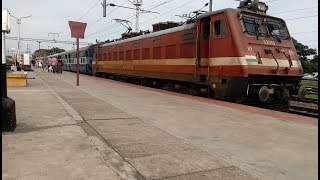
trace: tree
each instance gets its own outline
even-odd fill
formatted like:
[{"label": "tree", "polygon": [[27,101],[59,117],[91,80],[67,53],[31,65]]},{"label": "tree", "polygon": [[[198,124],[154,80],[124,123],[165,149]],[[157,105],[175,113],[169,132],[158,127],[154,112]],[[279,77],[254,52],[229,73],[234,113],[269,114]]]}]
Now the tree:
[{"label": "tree", "polygon": [[[308,46],[301,43],[296,40],[297,39],[292,38],[294,44],[298,55],[305,73],[307,73],[311,74],[314,72],[318,72],[318,59],[317,50],[315,49],[309,48]],[[308,58],[312,57],[313,56],[312,60]]]},{"label": "tree", "polygon": [[[57,48],[59,47],[55,47],[51,49],[46,49],[46,55],[49,55],[58,53],[65,52],[65,50],[63,49]],[[35,54],[39,54],[39,50],[37,50],[33,53]]]}]

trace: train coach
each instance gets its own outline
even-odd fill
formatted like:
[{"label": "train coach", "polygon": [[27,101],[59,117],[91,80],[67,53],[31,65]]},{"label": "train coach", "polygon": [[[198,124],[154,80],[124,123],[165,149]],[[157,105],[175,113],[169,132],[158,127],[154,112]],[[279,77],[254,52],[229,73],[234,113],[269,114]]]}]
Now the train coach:
[{"label": "train coach", "polygon": [[290,95],[299,94],[302,99],[306,90],[298,85],[303,75],[303,70],[288,30],[285,21],[279,18],[267,15],[268,6],[264,2],[246,0],[240,2],[240,6],[236,9],[224,9],[199,15],[194,21],[175,27],[146,34],[100,45],[95,48],[93,60],[93,74],[99,76],[111,74],[148,78],[154,85],[171,81],[175,88],[179,88],[187,84],[187,88],[198,88],[201,92],[211,93],[213,97],[237,102],[241,102],[250,98],[265,102],[280,100],[286,101]]},{"label": "train coach", "polygon": [[[93,46],[87,46],[79,49],[79,72],[85,74],[92,75],[92,64],[93,50]],[[65,71],[69,71],[76,72],[77,59],[76,56],[76,50],[69,50],[71,51],[67,51],[60,53],[55,54],[48,56],[48,58],[52,58],[54,57],[58,59],[63,61],[63,65],[62,69]]]}]

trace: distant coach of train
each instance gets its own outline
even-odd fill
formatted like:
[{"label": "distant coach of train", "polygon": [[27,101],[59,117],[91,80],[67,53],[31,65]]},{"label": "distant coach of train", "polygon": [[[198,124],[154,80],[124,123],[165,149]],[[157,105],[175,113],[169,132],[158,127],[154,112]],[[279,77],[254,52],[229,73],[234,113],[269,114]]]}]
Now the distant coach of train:
[{"label": "distant coach of train", "polygon": [[[298,95],[303,99],[305,92],[305,88],[300,86],[300,81],[303,75],[303,70],[293,43],[284,20],[267,15],[268,6],[264,2],[246,0],[240,2],[238,9],[223,9],[202,14],[182,24],[170,22],[154,24],[152,33],[125,33],[120,40],[92,45],[81,50],[80,56],[81,72],[97,76],[120,75],[126,77],[140,78],[153,85],[166,84],[171,85],[175,88],[194,89],[209,94],[215,98],[238,102],[250,99],[254,99],[264,102],[269,102],[278,100],[285,101],[291,95]],[[58,54],[65,61],[64,70],[75,71],[75,50]]]}]

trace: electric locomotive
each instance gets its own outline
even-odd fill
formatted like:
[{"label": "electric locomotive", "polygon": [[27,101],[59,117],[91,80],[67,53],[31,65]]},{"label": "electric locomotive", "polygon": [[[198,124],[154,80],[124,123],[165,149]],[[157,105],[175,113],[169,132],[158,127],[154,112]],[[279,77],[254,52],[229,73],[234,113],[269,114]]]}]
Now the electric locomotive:
[{"label": "electric locomotive", "polygon": [[[101,44],[94,49],[93,64],[93,75],[101,76],[110,74],[117,75],[139,77],[150,81],[154,84],[172,81],[176,89],[186,84],[189,88],[196,87],[206,93],[210,93],[215,98],[239,102],[252,98],[264,102],[268,102],[277,100],[286,101],[290,95],[298,94],[303,99],[306,90],[298,85],[303,75],[303,70],[287,27],[285,21],[279,18],[267,15],[268,6],[263,2],[247,0],[240,2],[240,6],[236,9],[229,8],[202,14],[182,25],[166,29],[155,30],[151,33],[128,38],[124,36],[123,40]],[[153,27],[162,26],[157,24]]]}]

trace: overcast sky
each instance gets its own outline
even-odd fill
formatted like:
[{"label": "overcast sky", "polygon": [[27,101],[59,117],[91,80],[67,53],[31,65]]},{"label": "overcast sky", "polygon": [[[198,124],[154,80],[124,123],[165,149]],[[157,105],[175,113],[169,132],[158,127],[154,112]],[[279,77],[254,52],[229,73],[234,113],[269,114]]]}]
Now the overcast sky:
[{"label": "overcast sky", "polygon": [[[13,16],[20,17],[32,14],[32,18],[22,19],[21,30],[21,37],[25,38],[44,39],[52,39],[52,35],[48,36],[48,32],[60,33],[58,38],[56,35],[56,40],[75,41],[70,36],[70,30],[68,24],[68,20],[87,22],[85,37],[81,42],[95,43],[95,39],[102,41],[109,39],[119,38],[121,34],[126,31],[126,28],[110,20],[117,18],[125,19],[132,22],[132,29],[134,29],[135,19],[133,10],[107,6],[107,17],[102,18],[102,7],[100,3],[103,0],[2,0],[2,5],[3,9],[8,9]],[[318,4],[317,0],[266,0],[269,9],[267,13],[285,19],[291,35],[299,41],[313,48],[318,48]],[[174,16],[190,12],[201,8],[209,0],[143,0],[143,4],[141,8],[145,9],[154,8],[151,10],[161,14],[154,14],[148,13],[140,14],[140,30],[152,29],[152,24],[162,21],[181,21],[182,19],[176,16]],[[233,0],[213,0],[213,10],[225,8],[236,8],[240,3]],[[54,46],[68,50],[72,49],[73,45],[46,43],[41,43],[41,48],[51,48]],[[21,41],[21,51],[27,50],[27,44],[34,44],[29,46],[33,51],[38,49],[38,42]],[[114,3],[118,5],[129,6],[133,6],[128,0],[107,0],[107,3]],[[17,36],[17,27],[15,19],[13,17],[11,21],[12,31],[6,36]],[[7,49],[12,50],[12,48],[17,49],[17,41],[11,40],[7,40]],[[202,10],[209,10],[207,7]],[[159,6],[156,5],[163,4]]]}]

